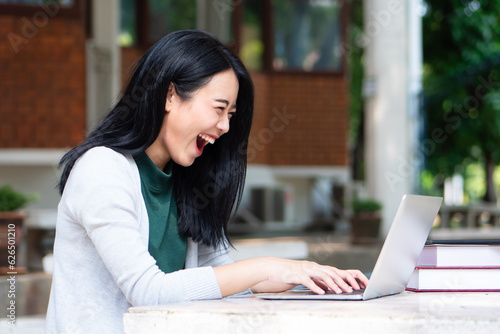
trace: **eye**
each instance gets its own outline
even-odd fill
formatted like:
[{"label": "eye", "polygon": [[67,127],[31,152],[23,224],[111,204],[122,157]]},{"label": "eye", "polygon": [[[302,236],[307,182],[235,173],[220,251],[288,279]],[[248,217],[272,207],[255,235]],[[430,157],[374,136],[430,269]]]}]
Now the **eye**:
[{"label": "eye", "polygon": [[235,112],[229,112],[228,114],[228,118],[230,119],[237,113]]}]

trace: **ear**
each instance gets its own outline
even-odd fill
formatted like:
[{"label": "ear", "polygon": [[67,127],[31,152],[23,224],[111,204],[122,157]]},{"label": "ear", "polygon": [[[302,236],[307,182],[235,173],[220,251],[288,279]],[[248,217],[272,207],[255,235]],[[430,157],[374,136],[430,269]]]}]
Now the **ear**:
[{"label": "ear", "polygon": [[175,88],[173,83],[170,83],[167,94],[165,106],[165,110],[167,113],[171,111],[172,109],[173,103],[176,97],[176,95]]}]

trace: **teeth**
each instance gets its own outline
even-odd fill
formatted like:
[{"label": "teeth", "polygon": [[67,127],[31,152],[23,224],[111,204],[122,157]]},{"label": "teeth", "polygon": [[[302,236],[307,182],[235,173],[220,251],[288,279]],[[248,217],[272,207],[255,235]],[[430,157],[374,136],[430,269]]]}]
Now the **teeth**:
[{"label": "teeth", "polygon": [[199,134],[199,137],[203,138],[206,141],[211,144],[213,144],[215,141],[216,140],[212,138],[204,135],[203,134]]}]

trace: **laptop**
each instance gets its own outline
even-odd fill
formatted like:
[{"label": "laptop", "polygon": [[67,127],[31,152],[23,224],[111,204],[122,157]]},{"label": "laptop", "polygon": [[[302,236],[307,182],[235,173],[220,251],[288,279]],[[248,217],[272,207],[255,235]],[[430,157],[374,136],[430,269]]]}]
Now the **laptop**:
[{"label": "laptop", "polygon": [[294,289],[278,293],[265,293],[255,294],[257,298],[279,300],[366,300],[400,293],[404,291],[413,272],[419,256],[427,239],[442,202],[442,197],[437,197],[414,195],[404,195],[398,209],[375,265],[366,289],[349,293],[336,294],[330,291],[320,296],[307,289]]}]

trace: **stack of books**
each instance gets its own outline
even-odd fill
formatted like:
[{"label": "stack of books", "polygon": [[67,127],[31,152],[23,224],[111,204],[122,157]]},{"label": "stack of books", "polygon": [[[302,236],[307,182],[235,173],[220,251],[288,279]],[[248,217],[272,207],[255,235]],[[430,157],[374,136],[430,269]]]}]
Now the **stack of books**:
[{"label": "stack of books", "polygon": [[473,240],[467,241],[436,241],[426,244],[418,260],[414,271],[407,285],[407,290],[414,291],[500,291],[500,240]]}]

